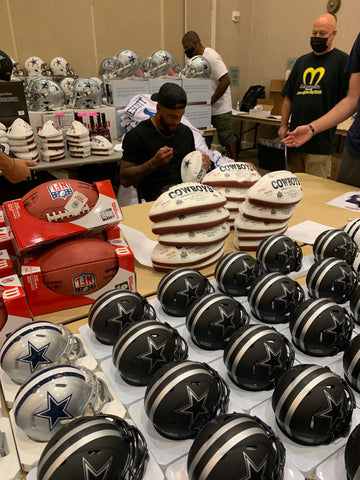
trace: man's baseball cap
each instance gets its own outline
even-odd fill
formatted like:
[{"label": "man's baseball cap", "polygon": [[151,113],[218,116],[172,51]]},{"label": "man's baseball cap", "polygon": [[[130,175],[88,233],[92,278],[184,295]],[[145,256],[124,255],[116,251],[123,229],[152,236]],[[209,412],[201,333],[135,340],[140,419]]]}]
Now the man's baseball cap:
[{"label": "man's baseball cap", "polygon": [[166,108],[175,110],[185,108],[187,103],[187,97],[186,93],[183,88],[176,84],[170,82],[166,82],[161,86],[160,90],[156,93],[152,94],[151,99],[158,102],[161,105]]}]

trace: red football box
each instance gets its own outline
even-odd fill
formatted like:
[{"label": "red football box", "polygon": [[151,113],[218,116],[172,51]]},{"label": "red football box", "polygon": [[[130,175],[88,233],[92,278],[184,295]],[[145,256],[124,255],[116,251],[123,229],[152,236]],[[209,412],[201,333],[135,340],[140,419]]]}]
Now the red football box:
[{"label": "red football box", "polygon": [[10,333],[22,325],[31,321],[32,319],[26,299],[25,293],[18,276],[16,275],[12,275],[0,279],[0,286],[6,287],[3,293],[3,301],[8,315],[6,323],[0,332],[0,347],[8,335]]},{"label": "red football box", "polygon": [[87,233],[101,230],[110,225],[117,225],[123,218],[121,211],[111,184],[110,180],[105,180],[100,182],[94,182],[93,186],[98,190],[99,196],[97,203],[91,211],[83,217],[70,222],[62,223],[47,222],[36,218],[28,213],[25,209],[21,199],[4,202],[4,211],[6,224],[12,228],[14,239],[13,241],[15,250],[19,254],[23,253],[41,245],[49,244],[61,239],[77,236],[83,233]]},{"label": "red football box", "polygon": [[136,291],[135,273],[134,264],[134,257],[132,252],[126,243],[123,239],[118,238],[109,242],[115,245],[118,258],[119,270],[113,279],[102,288],[95,292],[80,296],[67,296],[58,294],[49,289],[44,285],[39,265],[37,262],[37,253],[29,253],[22,256],[22,278],[31,312],[34,316],[93,303],[98,297],[107,291],[115,288],[122,289],[128,289],[132,291]]},{"label": "red football box", "polygon": [[0,279],[4,277],[7,277],[11,275],[14,275],[14,271],[12,263],[9,255],[7,251],[8,250],[2,249],[4,250],[0,250]]},{"label": "red football box", "polygon": [[10,256],[14,256],[16,255],[14,247],[14,237],[11,229],[12,228],[4,226],[6,227],[0,227],[0,249],[4,250],[8,250],[7,251]]}]

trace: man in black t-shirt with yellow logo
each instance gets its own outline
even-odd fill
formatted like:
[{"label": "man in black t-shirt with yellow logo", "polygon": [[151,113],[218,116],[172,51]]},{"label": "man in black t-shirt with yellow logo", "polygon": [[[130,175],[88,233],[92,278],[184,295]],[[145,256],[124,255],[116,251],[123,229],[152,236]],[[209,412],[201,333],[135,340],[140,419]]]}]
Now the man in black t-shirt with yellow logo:
[{"label": "man in black t-shirt with yellow logo", "polygon": [[[282,140],[289,129],[288,124],[290,118],[290,131],[294,130],[297,126],[310,123],[312,119],[316,118],[326,113],[347,94],[349,78],[349,74],[345,72],[348,55],[332,45],[337,32],[335,16],[328,14],[324,14],[317,19],[314,24],[310,41],[312,52],[298,58],[282,91],[283,98],[281,126],[278,133]],[[293,172],[303,172],[327,178],[331,160],[332,147],[336,126],[315,136],[311,140],[301,147],[289,150],[288,155],[288,167]]]}]

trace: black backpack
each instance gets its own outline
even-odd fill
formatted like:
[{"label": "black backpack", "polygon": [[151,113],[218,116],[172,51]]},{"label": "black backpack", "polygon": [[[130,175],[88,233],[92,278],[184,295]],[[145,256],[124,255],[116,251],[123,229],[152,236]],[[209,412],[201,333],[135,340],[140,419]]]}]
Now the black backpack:
[{"label": "black backpack", "polygon": [[265,98],[265,86],[261,85],[253,85],[248,88],[248,89],[244,95],[241,102],[240,106],[240,110],[243,111],[249,112],[250,109],[254,108],[257,103],[257,99],[260,98]]}]

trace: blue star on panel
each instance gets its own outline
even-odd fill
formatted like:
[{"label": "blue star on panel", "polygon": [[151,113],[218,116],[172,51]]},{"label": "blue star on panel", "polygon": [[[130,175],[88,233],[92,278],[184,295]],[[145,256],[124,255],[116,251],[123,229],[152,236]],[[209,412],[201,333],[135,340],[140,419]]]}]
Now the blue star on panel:
[{"label": "blue star on panel", "polygon": [[39,365],[45,365],[50,364],[53,362],[45,356],[49,346],[49,343],[38,349],[30,342],[28,342],[28,354],[22,357],[19,357],[18,360],[25,363],[29,363],[32,374],[36,370]]},{"label": "blue star on panel", "polygon": [[48,391],[47,394],[47,407],[45,410],[35,413],[35,416],[49,420],[49,427],[50,431],[62,420],[70,419],[74,418],[66,409],[71,399],[72,395],[70,395],[58,402]]},{"label": "blue star on panel", "polygon": [[191,164],[191,160],[186,160],[185,163],[185,168],[188,168]]},{"label": "blue star on panel", "polygon": [[108,478],[108,474],[112,463],[113,457],[110,457],[105,464],[98,469],[96,469],[84,458],[82,459],[83,469],[83,476],[84,480],[94,480],[96,479],[101,480],[105,480]]},{"label": "blue star on panel", "polygon": [[32,65],[36,65],[37,63],[37,59],[33,58],[31,60]]}]

